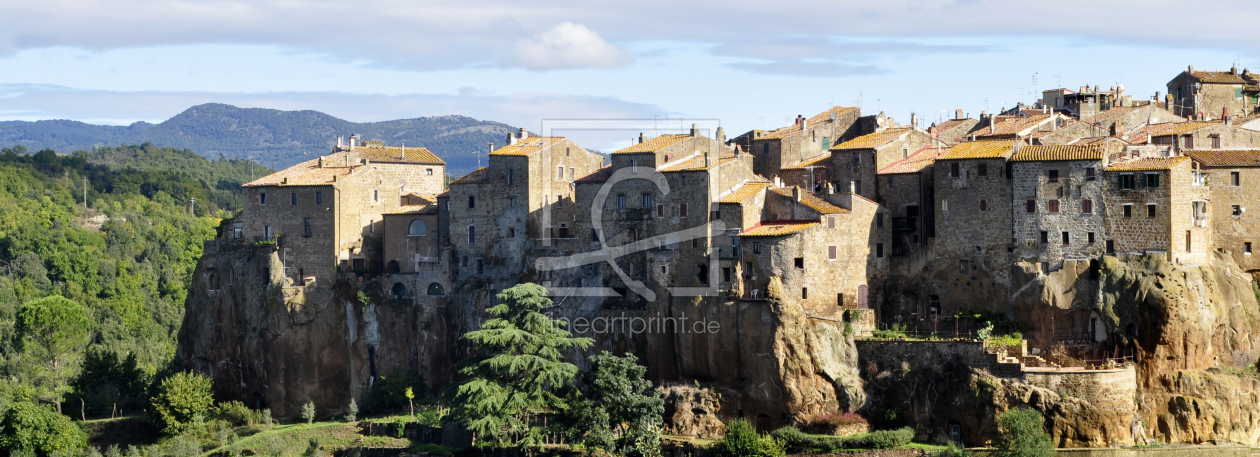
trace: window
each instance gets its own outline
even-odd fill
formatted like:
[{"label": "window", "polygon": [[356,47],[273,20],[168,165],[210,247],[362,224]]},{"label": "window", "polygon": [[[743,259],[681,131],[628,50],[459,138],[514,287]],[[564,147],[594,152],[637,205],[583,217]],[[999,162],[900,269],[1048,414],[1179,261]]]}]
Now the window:
[{"label": "window", "polygon": [[882,243],[876,243],[876,257],[879,258],[883,258],[884,256],[884,244]]},{"label": "window", "polygon": [[1130,190],[1134,189],[1135,185],[1135,180],[1134,175],[1130,174],[1121,174],[1118,178],[1118,188],[1124,190]]},{"label": "window", "polygon": [[514,196],[509,196],[508,199],[509,207],[512,208],[516,207],[516,197]]},{"label": "window", "polygon": [[1132,209],[1133,205],[1129,204],[1125,204],[1124,206],[1123,204],[1123,217],[1126,218],[1131,218],[1132,216]]},{"label": "window", "polygon": [[767,155],[769,154],[770,144],[768,143],[763,143],[763,154]]},{"label": "window", "polygon": [[756,253],[761,253],[761,243],[759,242],[754,242],[753,245],[753,252]]},{"label": "window", "polygon": [[641,195],[642,199],[642,207],[646,209],[650,209],[652,204],[652,197],[650,193],[644,193]]},{"label": "window", "polygon": [[415,219],[410,222],[409,227],[408,234],[411,236],[427,236],[427,226],[423,220],[419,219]]},{"label": "window", "polygon": [[1082,208],[1081,210],[1082,214],[1092,214],[1092,200],[1088,199],[1082,199]]},{"label": "window", "polygon": [[1048,200],[1048,213],[1059,213],[1059,207],[1060,201],[1056,199]]},{"label": "window", "polygon": [[243,235],[243,228],[241,227],[234,227],[233,238],[236,239],[241,239]]},{"label": "window", "polygon": [[1066,232],[1062,232],[1061,237],[1061,241],[1063,245],[1070,245],[1070,236],[1069,232],[1064,231]]},{"label": "window", "polygon": [[322,204],[322,192],[316,192],[315,195],[316,204]]},{"label": "window", "polygon": [[835,246],[829,246],[828,249],[828,259],[831,260],[836,260],[837,258],[837,247]]},{"label": "window", "polygon": [[884,227],[884,214],[882,213],[877,213],[876,216],[876,227],[880,228]]},{"label": "window", "polygon": [[259,196],[259,204],[261,205],[265,205],[266,203],[266,193],[260,193]]},{"label": "window", "polygon": [[569,180],[572,181],[574,180],[575,174],[575,169],[571,167],[569,169]]},{"label": "window", "polygon": [[1090,244],[1094,244],[1095,242],[1095,233],[1093,232],[1088,232],[1087,235],[1087,243]]},{"label": "window", "polygon": [[369,233],[375,233],[375,220],[370,218],[369,223]]},{"label": "window", "polygon": [[1096,176],[1095,168],[1091,167],[1089,167],[1085,169],[1085,178],[1087,181],[1091,181],[1095,180]]},{"label": "window", "polygon": [[1189,229],[1185,233],[1185,252],[1192,252],[1192,233]]},{"label": "window", "polygon": [[632,169],[632,173],[637,173],[637,159],[631,159],[630,161],[630,165]]},{"label": "window", "polygon": [[1194,149],[1194,139],[1192,135],[1183,135],[1184,149]]},{"label": "window", "polygon": [[357,272],[365,271],[366,267],[365,264],[365,260],[361,258],[357,258],[352,260],[352,269]]},{"label": "window", "polygon": [[664,205],[662,204],[658,204],[657,207],[657,217],[664,217]]},{"label": "window", "polygon": [[1044,244],[1048,244],[1048,232],[1046,231],[1040,231],[1040,243]]},{"label": "window", "polygon": [[1241,205],[1232,205],[1231,215],[1235,217],[1237,217],[1241,216],[1242,212],[1242,210]]},{"label": "window", "polygon": [[476,236],[476,232],[475,225],[468,225],[468,244],[475,244]]},{"label": "window", "polygon": [[987,164],[982,163],[978,165],[977,175],[980,176],[987,176]]},{"label": "window", "polygon": [[797,257],[799,258],[794,258],[794,264],[795,268],[799,269],[803,269],[804,267],[804,260],[805,259]]},{"label": "window", "polygon": [[304,218],[304,236],[308,237],[312,236],[312,218]]},{"label": "window", "polygon": [[803,300],[808,299],[808,288],[806,287],[802,287],[801,292],[801,297]]},{"label": "window", "polygon": [[941,203],[941,211],[944,212],[948,212],[948,201],[946,200],[942,200]]},{"label": "window", "polygon": [[822,144],[821,148],[822,150],[826,150],[830,149],[830,138],[828,137],[823,137],[822,140]]},{"label": "window", "polygon": [[1220,135],[1213,135],[1209,138],[1211,138],[1212,146],[1213,149],[1220,149],[1221,147],[1221,139]]},{"label": "window", "polygon": [[1036,213],[1036,200],[1032,199],[1028,199],[1026,202],[1026,213],[1033,214],[1031,213]]},{"label": "window", "polygon": [[1234,186],[1240,186],[1240,172],[1232,172],[1230,173],[1231,185]]},{"label": "window", "polygon": [[890,175],[886,180],[886,184],[887,188],[891,189],[893,185],[893,179]]},{"label": "window", "polygon": [[1143,185],[1144,187],[1155,188],[1159,188],[1159,174],[1155,173],[1144,173]]},{"label": "window", "polygon": [[426,171],[426,175],[430,175],[429,176],[433,175],[433,169],[431,168],[427,168]]},{"label": "window", "polygon": [[979,204],[980,212],[987,212],[987,200],[983,199],[979,201]]},{"label": "window", "polygon": [[834,229],[835,227],[835,219],[832,215],[827,217],[828,228],[830,229]]},{"label": "window", "polygon": [[861,194],[862,192],[862,183],[860,180],[856,180],[852,182],[854,183],[853,193],[857,194]]},{"label": "window", "polygon": [[1115,253],[1114,244],[1114,240],[1107,240],[1106,243],[1106,250],[1107,254],[1113,254]]},{"label": "window", "polygon": [[1053,183],[1058,182],[1059,178],[1059,170],[1048,170],[1048,182]]},{"label": "window", "polygon": [[732,278],[731,269],[730,267],[723,267],[722,270],[723,282],[731,282]]},{"label": "window", "polygon": [[620,210],[624,210],[626,207],[626,196],[623,194],[618,194],[617,197],[617,208]]},{"label": "window", "polygon": [[510,185],[514,184],[514,169],[508,169],[507,179],[507,183]]},{"label": "window", "polygon": [[950,163],[950,177],[956,178],[960,177],[960,169],[958,163]]},{"label": "window", "polygon": [[1243,88],[1240,86],[1236,86],[1235,89],[1235,98],[1238,99],[1242,99],[1243,97]]},{"label": "window", "polygon": [[687,203],[681,203],[679,209],[679,216],[682,217],[687,217],[688,212],[687,211]]},{"label": "window", "polygon": [[297,205],[297,193],[293,192],[295,193],[291,193],[290,198],[291,196],[291,205]]},{"label": "window", "polygon": [[430,284],[427,288],[427,295],[434,296],[441,296],[445,295],[444,292],[444,288],[438,283],[435,282]]},{"label": "window", "polygon": [[468,208],[475,208],[475,196],[473,195],[469,195],[468,198]]},{"label": "window", "polygon": [[516,234],[515,229],[510,227],[507,232],[508,238],[515,238]]},{"label": "window", "polygon": [[272,231],[270,226],[264,226],[264,239],[269,240],[273,239]]},{"label": "window", "polygon": [[854,153],[853,158],[853,165],[858,166],[862,165],[861,164],[861,158],[860,153]]},{"label": "window", "polygon": [[1248,255],[1252,254],[1252,243],[1250,242],[1244,242],[1244,253]]},{"label": "window", "polygon": [[375,190],[374,188],[373,193],[373,201],[375,202],[379,202],[379,190]]},{"label": "window", "polygon": [[1155,204],[1148,204],[1147,207],[1147,217],[1150,218],[1155,218],[1157,213],[1156,206]]},{"label": "window", "polygon": [[559,165],[558,170],[557,179],[564,179],[564,167]]}]

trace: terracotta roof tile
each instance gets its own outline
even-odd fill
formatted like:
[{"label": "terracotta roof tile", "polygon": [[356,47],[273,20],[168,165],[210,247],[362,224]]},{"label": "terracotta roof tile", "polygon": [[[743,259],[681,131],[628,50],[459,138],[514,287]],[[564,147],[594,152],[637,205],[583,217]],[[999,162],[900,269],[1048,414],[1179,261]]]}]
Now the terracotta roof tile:
[{"label": "terracotta roof tile", "polygon": [[1106,171],[1110,172],[1127,171],[1147,171],[1166,170],[1189,161],[1189,157],[1173,157],[1169,158],[1142,158],[1120,163],[1113,164],[1107,167]]},{"label": "terracotta roof tile", "polygon": [[527,137],[512,145],[508,145],[491,152],[490,155],[503,156],[526,156],[545,149],[565,139],[564,137]]},{"label": "terracotta roof tile", "polygon": [[354,153],[372,162],[397,162],[442,165],[446,163],[428,149],[423,147],[407,147],[404,152],[401,147],[373,146],[361,146],[355,148]]},{"label": "terracotta roof tile", "polygon": [[1220,124],[1220,122],[1208,121],[1192,121],[1188,122],[1158,124],[1166,127],[1159,129],[1158,133],[1154,132],[1150,133],[1153,136],[1178,135],[1192,132],[1203,128]]},{"label": "terracotta roof tile", "polygon": [[883,131],[861,136],[832,147],[831,151],[841,150],[864,149],[870,149],[882,146],[896,140],[902,136],[910,132],[911,128],[890,128]]},{"label": "terracotta roof tile", "polygon": [[1188,156],[1206,166],[1215,167],[1260,167],[1260,150],[1186,150],[1182,153]]},{"label": "terracotta roof tile", "polygon": [[758,140],[769,140],[786,138],[802,131],[802,130],[799,126],[794,124],[794,125],[777,129],[766,133],[756,139]]},{"label": "terracotta roof tile", "polygon": [[665,134],[633,145],[614,152],[613,154],[643,153],[654,152],[665,147],[670,146],[691,137],[691,134]]},{"label": "terracotta roof tile", "polygon": [[829,153],[825,153],[795,164],[780,168],[783,170],[803,170],[811,166],[826,166],[826,162],[832,157]]},{"label": "terracotta roof tile", "polygon": [[[938,149],[931,147],[925,147],[907,157],[894,162],[885,167],[876,173],[880,175],[917,173],[927,167],[931,166],[936,160],[938,156]],[[949,150],[949,148],[941,148],[939,153],[943,154]]]},{"label": "terracotta roof tile", "polygon": [[[666,165],[656,170],[662,172],[700,171],[707,169],[705,166],[705,159],[703,154],[693,154],[693,155]],[[718,167],[734,160],[733,155],[723,155],[713,163],[713,167]]]},{"label": "terracotta roof tile", "polygon": [[858,110],[858,107],[850,107],[836,106],[811,117],[807,121],[807,125],[814,125],[818,123],[830,120],[830,114],[834,112],[839,118],[839,116],[849,112]]},{"label": "terracotta roof tile", "polygon": [[973,119],[953,119],[942,122],[931,128],[931,130],[940,132],[954,128],[960,126],[969,121],[973,121]]},{"label": "terracotta roof tile", "polygon": [[997,116],[994,123],[992,132],[986,127],[982,128],[975,133],[977,137],[983,137],[1003,135],[1014,135],[1026,129],[1042,123],[1050,118],[1051,114],[1039,114],[1027,117],[1007,117],[1007,119],[1001,119],[1006,116]]},{"label": "terracotta roof tile", "polygon": [[482,167],[459,178],[451,182],[450,185],[459,184],[479,184],[488,182],[490,171],[488,167]]},{"label": "terracotta roof tile", "polygon": [[765,182],[754,181],[746,183],[721,196],[717,200],[718,203],[740,203],[755,195],[765,188],[771,186],[771,183]]},{"label": "terracotta roof tile", "polygon": [[[278,186],[328,185],[334,183],[334,179],[339,179],[350,175],[363,166],[357,165],[348,167],[344,166],[331,166],[338,163],[345,164],[344,156],[348,153],[335,153],[331,155],[306,161],[263,177],[243,185],[243,187]],[[325,160],[326,166],[322,167],[319,166],[321,158]]]},{"label": "terracotta roof tile", "polygon": [[383,213],[389,215],[418,214],[435,214],[438,212],[438,208],[436,204],[427,204],[423,205],[404,205],[395,210]]},{"label": "terracotta roof tile", "polygon": [[[800,203],[822,214],[832,214],[847,213],[851,211],[835,205],[823,199],[804,189],[801,189],[801,199]],[[770,191],[790,199],[793,198],[793,188],[785,187],[771,188]]]},{"label": "terracotta roof tile", "polygon": [[1240,84],[1247,84],[1248,82],[1239,75],[1228,71],[1197,71],[1189,72],[1191,76],[1202,82],[1207,83]]},{"label": "terracotta roof tile", "polygon": [[612,175],[612,168],[610,164],[601,168],[587,175],[577,179],[573,182],[578,183],[602,183],[607,181]]},{"label": "terracotta roof tile", "polygon": [[1131,107],[1116,107],[1108,110],[1102,111],[1090,117],[1080,120],[1083,122],[1088,122],[1096,124],[1110,123],[1123,116],[1134,112],[1138,108],[1129,106]]},{"label": "terracotta roof tile", "polygon": [[1102,160],[1103,150],[1095,146],[1087,145],[1034,145],[1032,146],[1021,146],[1018,151],[1014,153],[1010,160],[1020,162],[1045,161]]},{"label": "terracotta roof tile", "polygon": [[939,160],[978,159],[1007,157],[1014,150],[1015,140],[989,140],[987,141],[964,142],[954,146],[937,158]]},{"label": "terracotta roof tile", "polygon": [[792,234],[816,225],[821,225],[821,222],[803,221],[773,221],[769,222],[763,222],[741,233],[740,236],[745,237],[756,237],[783,236]]}]

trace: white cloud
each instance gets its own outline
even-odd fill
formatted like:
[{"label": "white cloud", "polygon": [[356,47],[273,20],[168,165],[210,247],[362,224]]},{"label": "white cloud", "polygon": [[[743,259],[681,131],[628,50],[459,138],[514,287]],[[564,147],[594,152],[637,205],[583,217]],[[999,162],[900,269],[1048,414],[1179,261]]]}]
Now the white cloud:
[{"label": "white cloud", "polygon": [[505,64],[533,70],[545,70],[583,68],[614,68],[628,63],[631,59],[628,55],[606,41],[597,33],[583,25],[570,22],[564,22],[543,33],[518,41],[511,54],[505,55],[501,61]]}]

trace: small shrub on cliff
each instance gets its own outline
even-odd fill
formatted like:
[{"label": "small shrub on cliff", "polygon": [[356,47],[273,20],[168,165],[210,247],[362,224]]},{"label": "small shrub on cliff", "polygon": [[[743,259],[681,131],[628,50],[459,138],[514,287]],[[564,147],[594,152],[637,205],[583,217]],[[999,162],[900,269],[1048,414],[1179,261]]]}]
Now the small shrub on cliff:
[{"label": "small shrub on cliff", "polygon": [[315,406],[312,401],[308,401],[308,403],[304,404],[301,411],[301,417],[306,421],[308,425],[313,423],[315,416]]},{"label": "small shrub on cliff", "polygon": [[359,411],[358,405],[353,398],[347,408],[347,413],[344,419],[348,422],[355,422]]},{"label": "small shrub on cliff", "polygon": [[730,423],[723,438],[712,445],[712,449],[718,457],[782,457],[786,455],[785,443],[781,440],[768,434],[759,434],[747,420],[740,418]]},{"label": "small shrub on cliff", "polygon": [[1020,407],[1008,411],[997,417],[997,433],[994,440],[995,456],[1000,457],[1047,457],[1055,455],[1055,449],[1051,441],[1051,436],[1044,430],[1044,418],[1040,412],[1026,407]]},{"label": "small shrub on cliff", "polygon": [[160,384],[147,412],[150,421],[166,435],[178,435],[203,418],[213,405],[212,380],[207,376],[187,371],[177,373],[163,380]]}]

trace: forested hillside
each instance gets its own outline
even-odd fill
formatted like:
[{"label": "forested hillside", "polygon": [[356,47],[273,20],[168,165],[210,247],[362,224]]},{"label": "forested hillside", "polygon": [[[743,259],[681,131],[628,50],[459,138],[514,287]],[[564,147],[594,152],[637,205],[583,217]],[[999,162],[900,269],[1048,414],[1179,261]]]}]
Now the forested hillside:
[{"label": "forested hillside", "polygon": [[[247,160],[209,160],[192,152],[145,144],[60,155],[49,149],[31,154],[22,146],[0,150],[0,275],[0,411],[8,402],[25,399],[54,403],[64,400],[74,405],[76,419],[81,405],[87,405],[87,416],[109,414],[114,406],[138,413],[148,381],[172,360],[189,279],[202,252],[202,242],[213,237],[220,221],[240,207],[238,185],[269,170]],[[69,355],[50,369],[47,353],[38,351],[30,328],[18,328],[24,304],[47,296],[62,296],[86,309],[86,344],[66,346]]]},{"label": "forested hillside", "polygon": [[475,169],[477,148],[484,154],[487,142],[504,143],[506,134],[514,129],[504,124],[459,116],[442,116],[363,123],[350,122],[316,111],[285,111],[255,108],[243,108],[222,104],[196,105],[160,124],[140,122],[127,126],[105,126],[65,120],[52,120],[32,122],[16,121],[0,122],[0,144],[20,144],[32,150],[47,148],[63,151],[81,149],[90,150],[95,146],[149,143],[182,149],[189,148],[208,157],[250,158],[264,164],[282,168],[329,151],[337,135],[361,134],[365,140],[381,140],[390,145],[406,144],[427,147],[446,160],[453,173],[458,175]]}]

